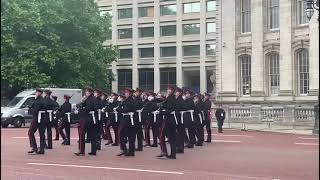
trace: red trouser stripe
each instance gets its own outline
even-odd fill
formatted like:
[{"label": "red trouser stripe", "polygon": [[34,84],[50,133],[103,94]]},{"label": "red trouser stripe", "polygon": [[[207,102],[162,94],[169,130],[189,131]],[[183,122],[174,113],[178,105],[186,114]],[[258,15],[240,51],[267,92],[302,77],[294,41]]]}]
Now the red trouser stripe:
[{"label": "red trouser stripe", "polygon": [[167,153],[167,151],[165,141],[165,135],[164,130],[165,126],[165,122],[163,121],[161,128],[160,137],[160,144],[162,153]]}]

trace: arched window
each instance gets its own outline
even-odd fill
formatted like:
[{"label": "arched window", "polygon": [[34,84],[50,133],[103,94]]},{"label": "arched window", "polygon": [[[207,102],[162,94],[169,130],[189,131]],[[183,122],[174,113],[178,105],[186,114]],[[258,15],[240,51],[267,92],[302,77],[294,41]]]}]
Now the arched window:
[{"label": "arched window", "polygon": [[241,95],[250,95],[251,93],[251,56],[249,55],[242,55],[239,57],[240,71],[240,79]]},{"label": "arched window", "polygon": [[297,73],[298,84],[299,94],[301,95],[305,95],[309,93],[309,54],[307,49],[299,49],[297,52],[297,57],[296,55],[297,61]]},{"label": "arched window", "polygon": [[267,56],[268,60],[268,68],[269,86],[269,94],[272,95],[278,95],[279,91],[280,83],[280,78],[279,61],[279,54],[276,52],[272,52]]}]

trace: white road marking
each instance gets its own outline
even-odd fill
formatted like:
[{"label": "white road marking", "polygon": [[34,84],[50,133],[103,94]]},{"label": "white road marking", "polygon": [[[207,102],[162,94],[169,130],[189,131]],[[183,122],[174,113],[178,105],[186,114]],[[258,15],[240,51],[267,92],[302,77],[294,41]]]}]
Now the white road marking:
[{"label": "white road marking", "polygon": [[[30,137],[11,137],[14,139],[28,139]],[[80,139],[78,138],[72,138],[70,139],[76,140]],[[34,137],[38,139],[40,138],[38,137]],[[62,140],[62,139],[61,138],[61,140]]]},{"label": "white road marking", "polygon": [[146,172],[155,173],[170,174],[174,174],[181,175],[185,174],[183,172],[165,171],[152,170],[142,169],[123,168],[106,167],[96,166],[89,166],[81,165],[63,164],[56,164],[38,163],[26,163],[30,165],[48,166],[68,167],[88,168],[97,169],[101,169],[116,170],[129,171]]},{"label": "white road marking", "polygon": [[[244,135],[230,134],[212,134],[212,136],[216,136],[227,137],[245,137],[252,138],[253,136],[248,135]],[[209,134],[204,134],[207,135]]]},{"label": "white road marking", "polygon": [[213,142],[220,142],[233,143],[240,143],[241,141],[225,140],[213,140]]},{"label": "white road marking", "polygon": [[300,145],[306,145],[309,146],[307,145],[312,146],[316,146],[320,144],[318,143],[296,143],[296,142],[293,144]]},{"label": "white road marking", "polygon": [[319,140],[319,137],[297,137],[300,139],[313,140]]}]

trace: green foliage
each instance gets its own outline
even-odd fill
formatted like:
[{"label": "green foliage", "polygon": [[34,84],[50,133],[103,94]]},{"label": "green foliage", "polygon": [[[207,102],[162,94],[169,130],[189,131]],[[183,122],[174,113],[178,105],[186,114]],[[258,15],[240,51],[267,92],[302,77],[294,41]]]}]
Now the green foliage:
[{"label": "green foliage", "polygon": [[110,63],[116,59],[117,55],[117,51],[116,47],[104,47],[103,43],[111,33],[111,17],[107,15],[102,17],[100,16],[97,5],[91,0],[1,0],[1,79],[1,94],[18,91],[24,88],[31,87],[44,87],[51,86],[69,88],[82,88],[88,85],[109,91],[112,79],[112,72],[106,69]]}]

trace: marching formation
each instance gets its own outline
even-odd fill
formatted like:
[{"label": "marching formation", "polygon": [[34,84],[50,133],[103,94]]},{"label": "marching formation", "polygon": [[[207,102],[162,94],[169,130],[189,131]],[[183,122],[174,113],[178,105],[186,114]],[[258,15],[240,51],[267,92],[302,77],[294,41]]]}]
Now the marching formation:
[{"label": "marching formation", "polygon": [[[59,133],[63,139],[62,145],[70,145],[70,125],[78,116],[78,136],[79,134],[78,147],[79,151],[74,154],[78,156],[85,156],[85,143],[91,143],[91,151],[88,155],[96,155],[98,150],[101,150],[102,139],[108,140],[105,145],[120,146],[120,152],[117,156],[134,156],[136,151],[143,151],[144,146],[157,147],[160,145],[161,153],[157,157],[165,157],[171,159],[176,159],[176,153],[184,153],[184,148],[194,148],[194,146],[202,146],[204,142],[211,143],[211,107],[210,94],[196,94],[191,90],[188,89],[184,90],[178,87],[168,86],[166,96],[152,92],[144,92],[140,89],[133,90],[129,88],[125,89],[123,94],[112,93],[110,96],[98,89],[93,89],[90,87],[85,88],[85,96],[81,103],[76,105],[76,110],[72,111],[72,107],[69,101],[71,97],[67,95],[64,96],[65,101],[60,107],[56,101],[57,97],[51,96],[51,90],[44,90],[46,96],[42,97],[43,90],[36,88],[36,98],[33,104],[29,108],[29,112],[33,117],[28,134],[32,150],[27,153],[44,154],[45,149],[52,149],[52,127],[56,128],[56,138],[53,140],[59,140]],[[218,121],[223,121],[217,124],[222,126],[225,113],[220,107],[217,117]],[[38,129],[40,137],[40,146],[38,149],[34,134]],[[208,135],[206,141],[204,139],[204,126]],[[168,153],[166,142],[168,140],[170,147],[170,153]],[[45,136],[45,131],[47,131],[47,139]],[[219,133],[223,129],[219,127]],[[113,129],[114,135],[111,134]]]}]

